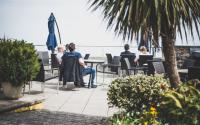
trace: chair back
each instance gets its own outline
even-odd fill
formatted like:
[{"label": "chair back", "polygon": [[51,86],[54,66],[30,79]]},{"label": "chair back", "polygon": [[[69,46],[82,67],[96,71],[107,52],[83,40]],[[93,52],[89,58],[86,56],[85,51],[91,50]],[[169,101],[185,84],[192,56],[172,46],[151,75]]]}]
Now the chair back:
[{"label": "chair back", "polygon": [[62,64],[63,76],[63,84],[66,84],[66,82],[75,82],[79,83],[81,82],[81,78],[82,76],[79,62],[78,58],[75,56],[70,56],[64,55],[62,58],[62,62],[61,66]]},{"label": "chair back", "polygon": [[59,63],[57,58],[56,55],[57,54],[51,54],[51,68],[54,69],[59,67]]},{"label": "chair back", "polygon": [[165,73],[165,69],[163,63],[164,62],[152,62],[154,68],[156,73],[158,74],[162,74]]},{"label": "chair back", "polygon": [[106,53],[107,61],[108,64],[111,64],[112,62],[112,55],[110,53]]},{"label": "chair back", "polygon": [[50,65],[49,62],[49,56],[48,51],[39,51],[37,52],[40,59],[42,59],[43,65],[45,66],[49,66]]},{"label": "chair back", "polygon": [[[120,65],[120,61],[121,57],[119,56],[114,56],[112,61],[111,64],[116,65]],[[118,67],[116,66],[112,66],[111,69],[112,72],[116,72],[118,75]]]},{"label": "chair back", "polygon": [[[157,58],[155,60],[155,58],[152,60],[147,60],[148,64],[147,62],[148,66],[147,75],[154,75],[155,74],[155,70],[153,64],[153,62],[160,62],[164,63],[165,62],[161,59]],[[163,63],[163,65],[164,65],[164,64]],[[165,68],[164,67],[164,69],[165,69]]]},{"label": "chair back", "polygon": [[142,65],[149,62],[146,61],[150,60],[153,60],[153,55],[139,55],[139,66],[144,66]]},{"label": "chair back", "polygon": [[131,65],[129,59],[128,58],[124,58],[125,64],[127,68],[128,69],[126,70],[131,69]]},{"label": "chair back", "polygon": [[126,65],[126,63],[124,59],[127,58],[129,61],[129,63],[131,67],[135,67],[136,66],[136,62],[135,64],[134,61],[136,57],[137,56],[133,53],[129,54],[123,54],[119,55],[121,56],[120,63],[121,61],[121,69],[123,70],[127,68]]},{"label": "chair back", "polygon": [[84,59],[89,59],[90,54],[85,54]]},{"label": "chair back", "polygon": [[39,59],[40,67],[40,69],[38,73],[34,79],[32,80],[34,81],[45,82],[45,73],[44,66],[42,60],[43,59]]},{"label": "chair back", "polygon": [[193,59],[185,59],[182,66],[182,69],[188,69],[186,68],[194,66],[195,62],[195,60]]},{"label": "chair back", "polygon": [[200,81],[200,67],[198,66],[194,66],[192,67],[188,67],[188,78],[189,80],[194,79],[199,79]]},{"label": "chair back", "polygon": [[39,59],[40,67],[40,69],[38,73],[34,79],[32,80],[35,81],[44,82],[48,80],[53,79],[57,77],[59,76],[57,75],[52,75],[51,71],[50,73],[48,72],[52,70],[45,70],[43,63],[41,59]]}]

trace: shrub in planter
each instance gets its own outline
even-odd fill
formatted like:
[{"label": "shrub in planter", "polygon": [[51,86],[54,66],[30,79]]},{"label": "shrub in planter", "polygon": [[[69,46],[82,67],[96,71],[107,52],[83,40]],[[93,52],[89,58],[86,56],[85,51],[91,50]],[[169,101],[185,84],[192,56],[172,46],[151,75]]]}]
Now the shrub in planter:
[{"label": "shrub in planter", "polygon": [[178,125],[199,125],[200,123],[200,91],[195,87],[199,87],[196,83],[192,83],[195,81],[189,81],[188,83],[182,84],[175,90],[170,90],[164,93],[161,102],[162,100],[162,102],[158,108],[159,112],[159,118],[165,122],[168,122],[169,124]]},{"label": "shrub in planter", "polygon": [[120,78],[118,78],[113,81],[112,82],[110,86],[109,84],[109,89],[107,94],[108,96],[108,102],[113,106],[115,106],[122,109],[125,109],[125,112],[140,112],[155,105],[156,106],[159,102],[160,104],[160,97],[168,88],[168,80],[165,79],[163,75],[148,76],[144,75],[135,75],[135,76]]},{"label": "shrub in planter", "polygon": [[[21,95],[16,95],[18,94],[13,91],[18,89],[19,88],[18,92],[19,90],[20,94],[21,92],[20,88],[29,81],[33,79],[37,74],[39,70],[39,66],[38,57],[34,48],[34,45],[30,43],[26,43],[24,40],[18,41],[20,40],[2,39],[0,39],[0,82],[2,85],[4,93],[7,96],[11,96],[11,98],[19,98],[17,97]],[[9,90],[11,89],[3,88],[6,86],[10,88],[11,87],[15,87],[15,89],[13,90]],[[8,93],[4,92],[7,90],[11,92]],[[14,95],[11,94],[13,93]]]}]

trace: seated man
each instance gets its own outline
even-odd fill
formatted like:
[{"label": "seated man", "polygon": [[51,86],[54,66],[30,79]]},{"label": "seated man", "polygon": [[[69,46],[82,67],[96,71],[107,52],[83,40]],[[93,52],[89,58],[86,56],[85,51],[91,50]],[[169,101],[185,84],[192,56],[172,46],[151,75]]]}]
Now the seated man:
[{"label": "seated man", "polygon": [[[71,52],[67,52],[63,55],[62,59],[63,58],[66,56],[74,56],[78,58],[79,64],[84,68],[81,69],[82,75],[86,75],[91,74],[92,75],[91,84],[91,88],[95,88],[98,87],[94,84],[95,74],[95,70],[91,68],[86,66],[86,64],[85,64],[83,59],[80,53],[75,51],[75,44],[74,43],[70,43],[68,47],[69,47],[69,51]],[[82,78],[81,85],[85,84],[84,83],[83,80]]]},{"label": "seated man", "polygon": [[130,45],[126,44],[124,46],[125,51],[121,52],[120,57],[121,55],[121,61],[120,59],[121,64],[121,68],[122,70],[126,70],[126,74],[129,74],[127,68],[128,68],[126,64],[124,59],[127,58],[128,58],[128,59],[130,63],[131,67],[135,67],[136,66],[136,62],[134,62],[136,56],[135,53],[130,52],[129,50],[129,46]]},{"label": "seated man", "polygon": [[135,53],[130,52],[129,50],[129,46],[130,45],[126,44],[124,46],[125,51],[121,52],[120,57],[121,55],[121,63],[123,60],[123,58],[128,58],[131,65],[131,66],[135,66],[136,65],[135,58],[136,57]]}]

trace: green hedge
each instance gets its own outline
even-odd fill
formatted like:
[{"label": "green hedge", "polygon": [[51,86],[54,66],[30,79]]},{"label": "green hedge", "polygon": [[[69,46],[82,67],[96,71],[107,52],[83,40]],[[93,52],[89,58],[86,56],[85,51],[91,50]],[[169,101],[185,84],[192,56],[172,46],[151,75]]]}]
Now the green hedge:
[{"label": "green hedge", "polygon": [[151,76],[141,75],[135,75],[135,76],[120,78],[118,78],[113,81],[112,82],[110,86],[109,84],[109,89],[107,94],[108,96],[108,100],[110,105],[118,107],[118,108],[123,109],[127,112],[139,112],[154,105],[156,105],[159,103],[160,103],[161,94],[167,90],[168,88],[168,80],[164,79],[163,75],[156,75],[155,77]]}]

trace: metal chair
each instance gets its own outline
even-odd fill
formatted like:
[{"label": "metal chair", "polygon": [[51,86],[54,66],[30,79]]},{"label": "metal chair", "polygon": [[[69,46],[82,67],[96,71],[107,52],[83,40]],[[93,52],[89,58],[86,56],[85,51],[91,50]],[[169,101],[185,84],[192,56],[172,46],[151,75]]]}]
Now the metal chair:
[{"label": "metal chair", "polygon": [[[38,74],[37,74],[35,79],[32,80],[35,81],[42,82],[41,85],[41,91],[44,92],[45,86],[45,82],[47,81],[55,78],[59,76],[57,75],[53,75],[50,73],[46,71],[50,71],[49,70],[45,70],[44,65],[41,59],[39,59],[40,65],[40,70]],[[57,88],[57,92],[58,94],[59,87],[59,83],[58,81]],[[30,92],[30,89],[29,90]]]},{"label": "metal chair", "polygon": [[164,62],[159,61],[161,62],[152,62],[153,66],[155,70],[155,73],[160,74],[165,74],[165,69],[163,63]]},{"label": "metal chair", "polygon": [[188,67],[188,80],[195,79],[199,79],[200,81],[200,66],[194,66],[192,67]]},{"label": "metal chair", "polygon": [[148,60],[153,60],[153,55],[139,55],[139,59],[138,63],[139,61],[139,66],[145,66],[143,65],[148,63]]},{"label": "metal chair", "polygon": [[[106,53],[107,60],[107,64],[111,64],[113,59],[112,54],[110,53]],[[110,68],[110,67],[109,66],[109,68]]]},{"label": "metal chair", "polygon": [[119,55],[121,56],[120,63],[121,61],[121,68],[122,72],[124,70],[126,70],[126,74],[128,74],[127,66],[127,62],[125,62],[125,58],[128,58],[130,65],[130,67],[136,67],[137,63],[134,62],[134,61],[136,57],[137,56],[133,53],[129,53],[131,54],[123,54]]},{"label": "metal chair", "polygon": [[137,65],[133,66],[132,67],[128,58],[123,58],[123,59],[125,63],[125,67],[123,67],[127,69],[126,70],[127,75],[131,75],[131,71],[133,70],[134,71],[134,75],[138,73],[139,70],[143,70],[147,67],[138,67]]},{"label": "metal chair", "polygon": [[98,64],[96,66],[96,75],[97,73],[98,72],[103,73],[103,84],[104,82],[104,75],[107,74],[113,74],[113,78],[115,74],[119,75],[119,68],[121,67],[120,62],[120,58],[122,57],[118,56],[114,56],[112,61],[110,62],[112,63],[108,63]]},{"label": "metal chair", "polygon": [[195,60],[193,59],[185,59],[181,68],[184,69],[188,69],[186,68],[194,66],[195,62]]},{"label": "metal chair", "polygon": [[49,56],[48,51],[39,51],[37,52],[40,59],[42,59],[43,65],[46,66],[50,66],[50,60]]}]

